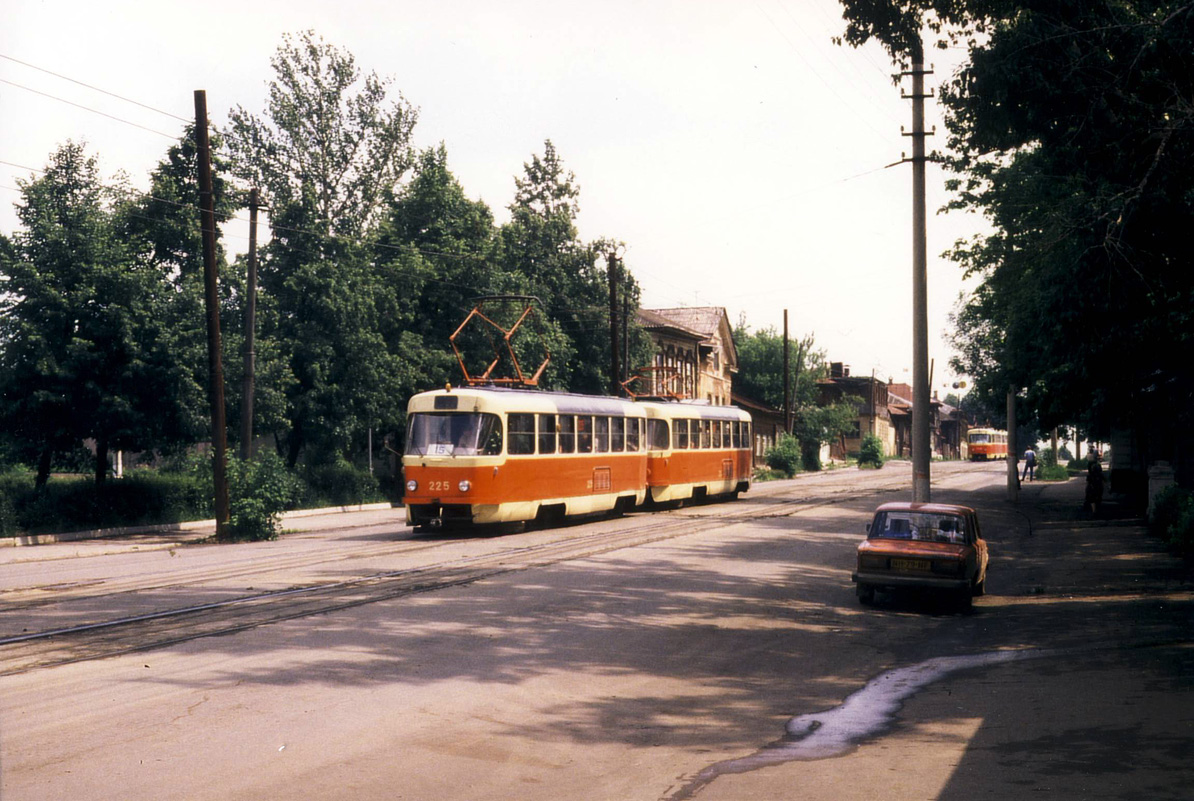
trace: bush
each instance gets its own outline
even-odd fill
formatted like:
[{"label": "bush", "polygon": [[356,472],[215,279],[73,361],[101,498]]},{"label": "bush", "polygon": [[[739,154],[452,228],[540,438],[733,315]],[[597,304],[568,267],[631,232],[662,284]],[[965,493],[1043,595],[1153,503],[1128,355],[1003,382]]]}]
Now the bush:
[{"label": "bush", "polygon": [[333,506],[348,506],[371,502],[385,501],[378,482],[367,470],[355,467],[346,460],[341,459],[331,463],[306,466],[304,473],[306,492],[302,500],[304,506],[312,507]]},{"label": "bush", "polygon": [[803,450],[797,438],[787,434],[781,434],[776,444],[765,452],[764,459],[769,468],[782,474],[787,478],[791,478],[803,469],[804,457]]},{"label": "bush", "polygon": [[882,442],[878,436],[874,434],[868,434],[863,437],[861,443],[858,464],[861,467],[872,466],[877,469],[882,467],[884,463],[884,455]]},{"label": "bush", "polygon": [[1171,550],[1187,559],[1194,557],[1194,494],[1189,490],[1175,485],[1165,488],[1156,496],[1149,522],[1150,531],[1161,539]]},{"label": "bush", "polygon": [[1068,469],[1058,464],[1057,454],[1050,448],[1045,448],[1039,456],[1036,472],[1036,479],[1050,481],[1063,481],[1068,480],[1070,474]]},{"label": "bush", "polygon": [[295,504],[302,494],[302,482],[288,470],[279,456],[267,451],[254,460],[246,461],[230,457],[228,468],[229,496],[229,518],[228,537],[237,540],[272,540],[277,538],[281,513]]}]

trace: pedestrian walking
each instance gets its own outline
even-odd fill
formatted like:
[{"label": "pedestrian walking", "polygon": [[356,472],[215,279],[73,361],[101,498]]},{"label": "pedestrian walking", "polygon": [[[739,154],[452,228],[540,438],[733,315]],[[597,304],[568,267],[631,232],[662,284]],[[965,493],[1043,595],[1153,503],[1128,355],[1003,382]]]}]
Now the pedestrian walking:
[{"label": "pedestrian walking", "polygon": [[1099,506],[1102,502],[1104,489],[1104,474],[1100,461],[1091,458],[1086,479],[1085,506],[1089,509],[1092,516],[1097,515]]},{"label": "pedestrian walking", "polygon": [[1036,455],[1033,449],[1030,446],[1024,453],[1025,463],[1021,480],[1027,480],[1034,481],[1035,477]]}]

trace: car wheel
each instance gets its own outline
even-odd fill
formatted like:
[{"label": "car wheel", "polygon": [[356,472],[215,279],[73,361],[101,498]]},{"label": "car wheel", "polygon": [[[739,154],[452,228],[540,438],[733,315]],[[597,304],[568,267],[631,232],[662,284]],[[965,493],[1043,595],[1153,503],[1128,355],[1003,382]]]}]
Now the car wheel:
[{"label": "car wheel", "polygon": [[872,586],[863,584],[858,584],[856,588],[856,593],[860,602],[865,605],[869,605],[873,603],[874,599],[874,589]]},{"label": "car wheel", "polygon": [[956,600],[959,608],[964,611],[969,610],[972,606],[972,600],[973,596],[971,588],[968,587],[957,592]]}]

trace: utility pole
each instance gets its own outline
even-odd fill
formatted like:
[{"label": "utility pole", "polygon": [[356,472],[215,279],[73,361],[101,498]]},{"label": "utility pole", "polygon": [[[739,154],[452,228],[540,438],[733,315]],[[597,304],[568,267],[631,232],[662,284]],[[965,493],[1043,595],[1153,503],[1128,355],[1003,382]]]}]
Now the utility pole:
[{"label": "utility pole", "polygon": [[1016,387],[1008,387],[1006,403],[1007,419],[1007,486],[1008,500],[1015,504],[1018,500],[1019,483],[1018,464],[1018,447],[1016,435]]},{"label": "utility pole", "polygon": [[612,248],[607,256],[607,275],[609,287],[609,311],[611,359],[610,364],[610,377],[609,392],[612,397],[620,395],[619,343],[617,314],[618,286],[618,271],[616,250]]},{"label": "utility pole", "polygon": [[622,317],[621,322],[622,328],[621,332],[622,340],[622,369],[621,378],[623,382],[630,379],[631,371],[629,364],[630,359],[629,348],[629,333],[628,329],[630,288],[628,275],[623,275],[623,281],[625,285],[622,291]]},{"label": "utility pole", "polygon": [[224,401],[224,380],[222,368],[219,314],[218,280],[216,258],[216,229],[206,97],[204,90],[194,90],[196,142],[198,159],[198,177],[200,193],[200,210],[205,282],[205,303],[207,320],[210,384],[209,389],[213,450],[214,507],[217,539],[226,539],[229,520],[229,502],[226,458],[227,438]]},{"label": "utility pole", "polygon": [[789,344],[788,312],[786,308],[783,313],[783,399],[784,429],[787,434],[791,435],[791,412],[790,389]]},{"label": "utility pole", "polygon": [[253,431],[255,376],[255,326],[257,283],[257,221],[260,204],[259,190],[256,186],[250,189],[249,202],[250,211],[247,286],[247,300],[245,318],[245,342],[242,417],[241,422],[241,458],[247,461],[253,458]]},{"label": "utility pole", "polygon": [[930,426],[930,392],[928,370],[927,299],[927,250],[925,185],[927,156],[925,147],[924,102],[927,96],[924,87],[924,76],[933,72],[923,67],[923,47],[918,43],[911,70],[901,74],[913,79],[912,93],[901,96],[912,100],[913,126],[911,133],[902,132],[913,139],[912,167],[913,171],[913,405],[912,440],[913,502],[930,502],[930,465],[931,461]]}]

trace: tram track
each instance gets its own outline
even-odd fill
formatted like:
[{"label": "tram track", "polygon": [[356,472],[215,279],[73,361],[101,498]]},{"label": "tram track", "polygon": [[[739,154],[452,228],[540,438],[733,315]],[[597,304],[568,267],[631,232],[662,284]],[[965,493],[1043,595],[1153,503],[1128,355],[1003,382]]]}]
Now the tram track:
[{"label": "tram track", "polygon": [[[0,675],[160,648],[206,637],[231,634],[284,621],[330,613],[420,593],[442,590],[500,576],[696,534],[722,526],[793,515],[825,505],[902,489],[908,482],[902,477],[873,482],[863,490],[849,482],[829,480],[798,496],[761,492],[736,502],[689,507],[672,512],[631,515],[620,520],[615,529],[571,526],[551,530],[547,541],[520,545],[505,537],[492,540],[500,546],[486,553],[452,557],[401,569],[382,571],[335,582],[319,582],[272,591],[238,595],[203,604],[186,605],[37,631],[0,638]],[[205,582],[318,566],[347,559],[435,554],[457,540],[429,541],[416,539],[363,548],[342,555],[325,553],[272,557],[269,563],[201,571],[170,581],[127,580],[104,586],[79,587],[71,597],[45,600],[50,602],[89,601],[154,590],[194,587]]]}]

